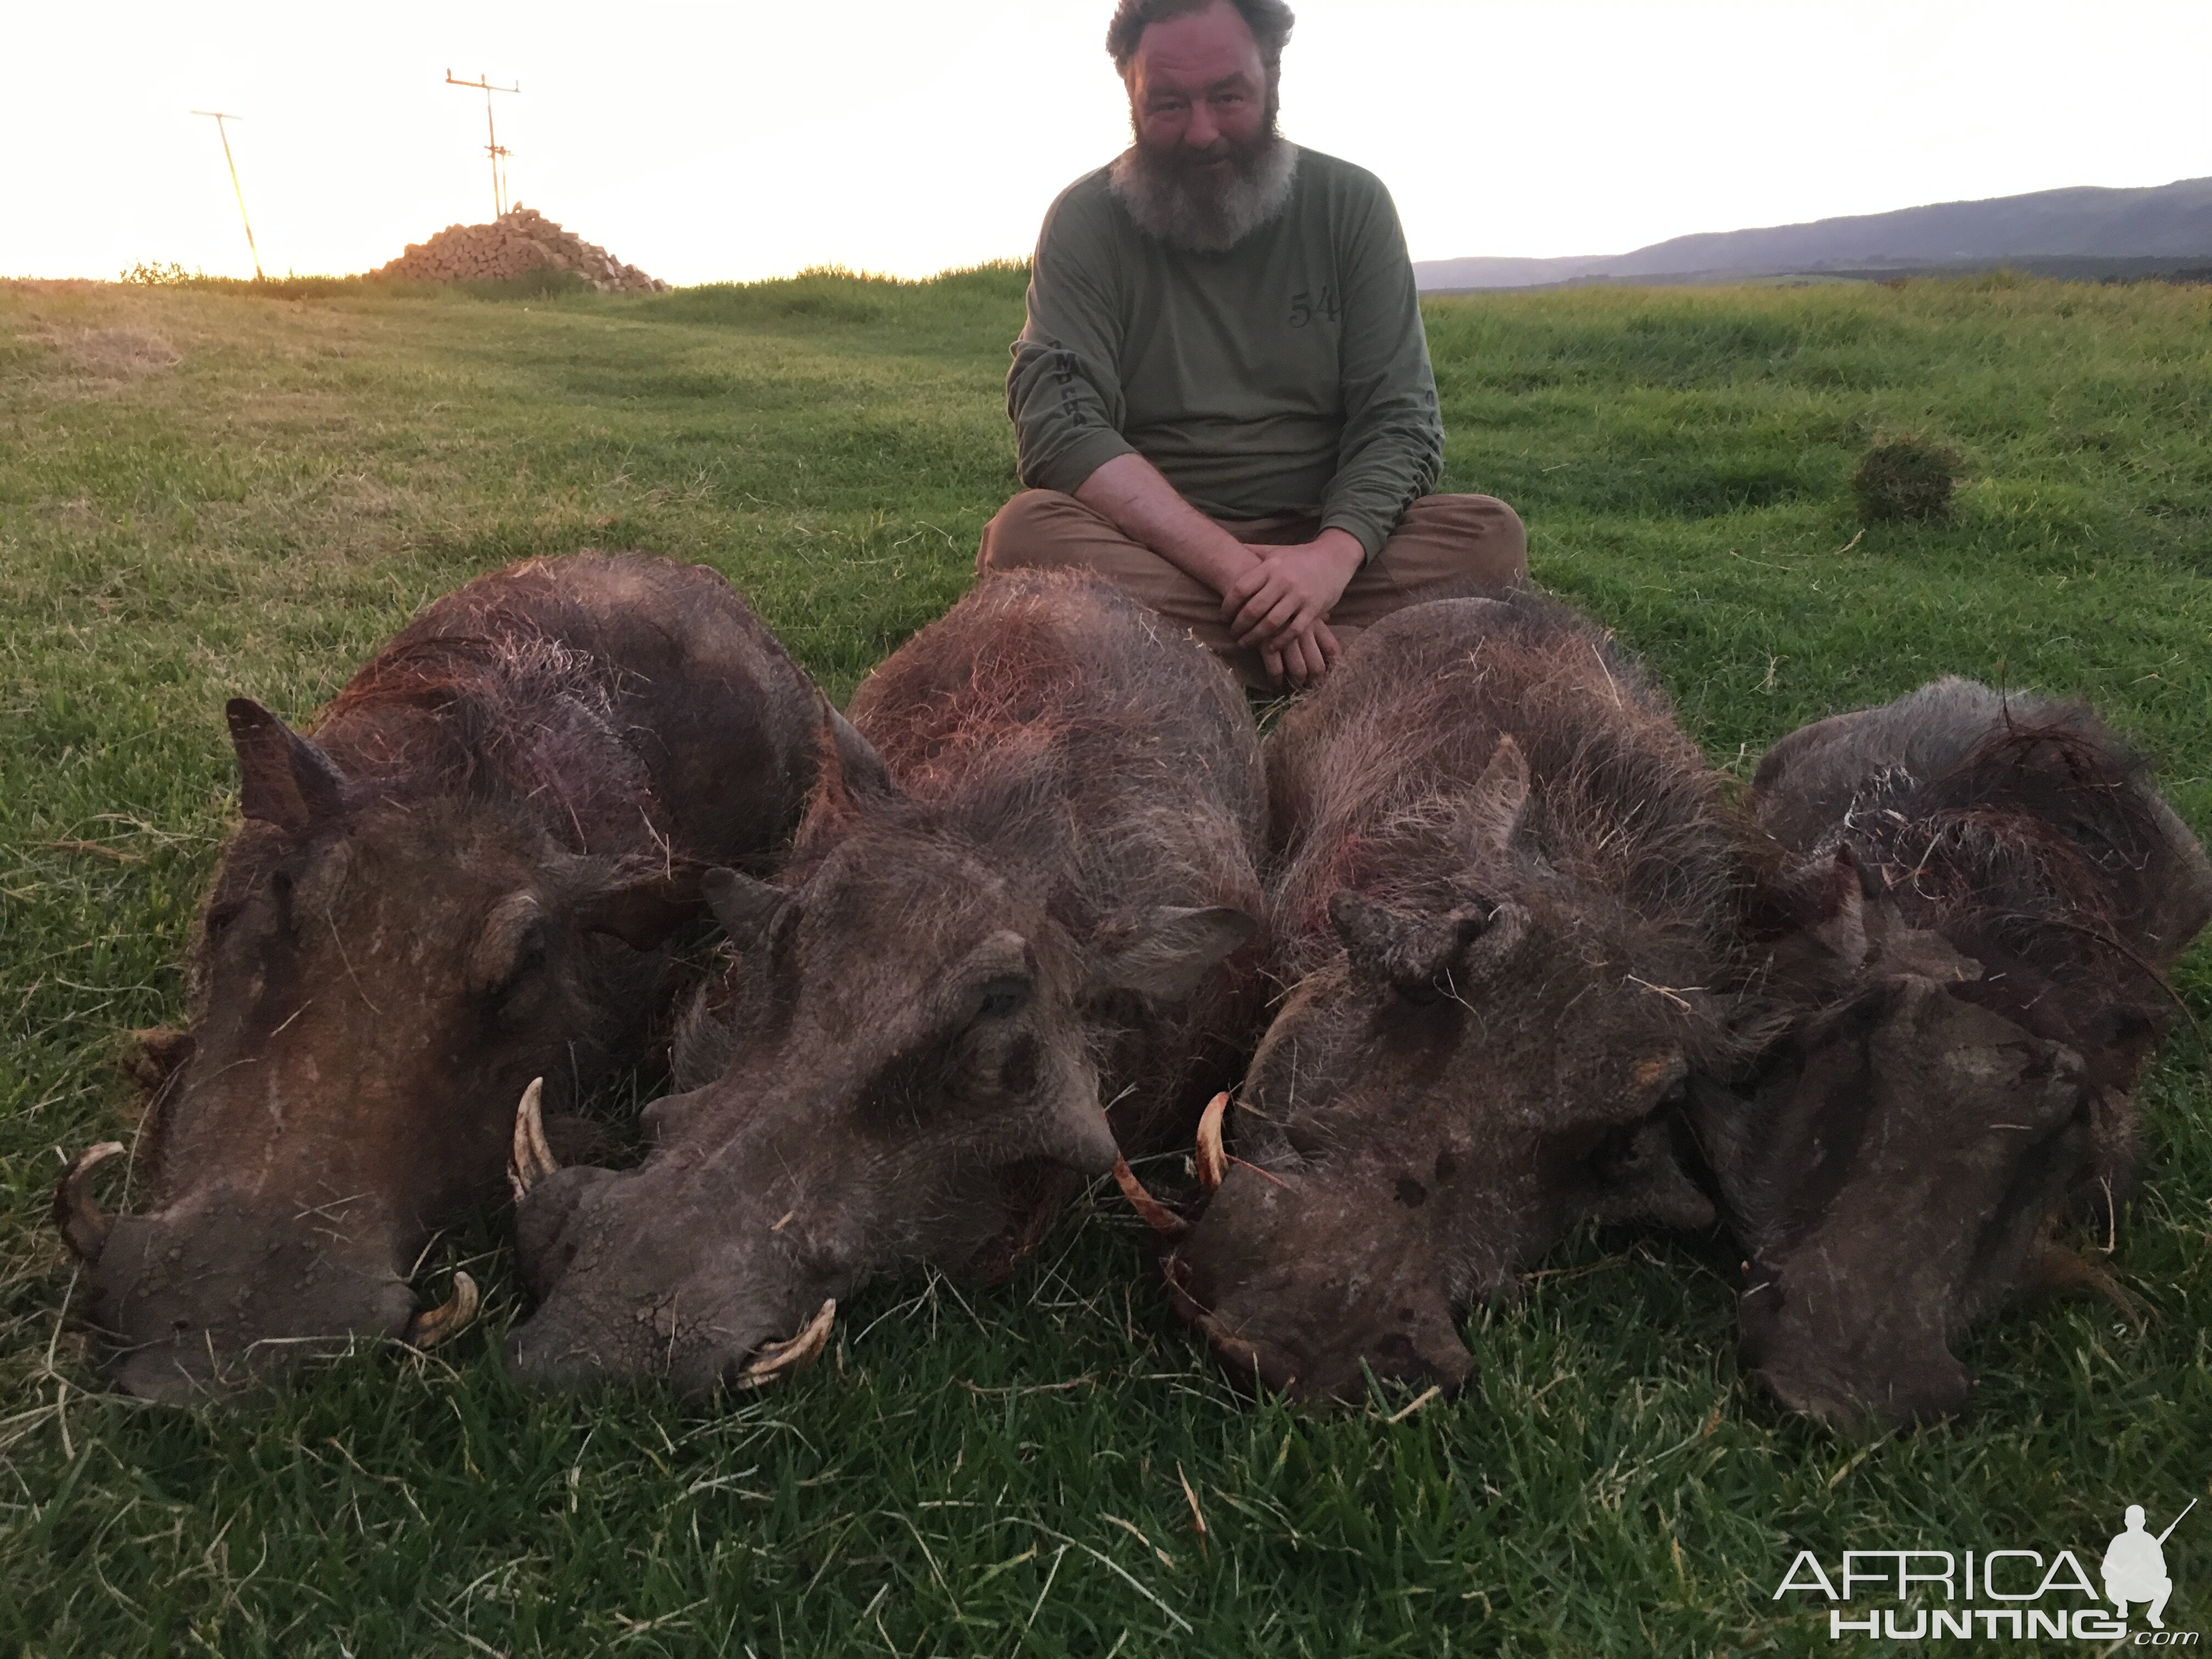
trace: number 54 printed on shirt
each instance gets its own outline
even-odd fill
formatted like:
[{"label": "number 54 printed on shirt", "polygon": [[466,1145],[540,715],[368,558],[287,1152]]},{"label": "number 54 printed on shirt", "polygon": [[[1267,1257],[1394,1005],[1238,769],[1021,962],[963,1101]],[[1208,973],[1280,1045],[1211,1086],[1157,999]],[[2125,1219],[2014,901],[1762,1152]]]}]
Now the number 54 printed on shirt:
[{"label": "number 54 printed on shirt", "polygon": [[1338,320],[1341,313],[1341,303],[1336,289],[1332,284],[1321,289],[1317,297],[1312,290],[1302,290],[1292,296],[1289,325],[1294,328],[1304,328],[1317,315],[1332,323]]}]

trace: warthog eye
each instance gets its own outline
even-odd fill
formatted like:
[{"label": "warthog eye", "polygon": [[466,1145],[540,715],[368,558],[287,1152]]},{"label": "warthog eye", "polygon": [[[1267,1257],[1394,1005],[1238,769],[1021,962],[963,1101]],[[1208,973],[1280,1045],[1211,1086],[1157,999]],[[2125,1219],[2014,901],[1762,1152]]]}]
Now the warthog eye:
[{"label": "warthog eye", "polygon": [[290,873],[279,869],[270,876],[268,884],[268,891],[273,902],[280,927],[288,935],[295,931],[294,903],[295,883]]},{"label": "warthog eye", "polygon": [[1455,994],[1454,988],[1446,976],[1440,975],[1429,981],[1397,984],[1395,988],[1400,999],[1407,1004],[1422,1007],[1431,1006]]},{"label": "warthog eye", "polygon": [[975,1016],[978,1021],[1006,1019],[1020,1011],[1029,1000],[1030,987],[1024,980],[1010,977],[994,981],[986,987],[978,1003]]},{"label": "warthog eye", "polygon": [[507,1003],[529,985],[548,959],[546,920],[532,896],[526,891],[509,896],[494,908],[470,956],[465,968],[471,988],[489,997],[495,1006]]},{"label": "warthog eye", "polygon": [[541,940],[529,940],[501,980],[488,990],[483,1006],[488,1018],[499,1022],[529,1021],[541,1012],[548,984],[544,970],[548,960],[548,953]]}]

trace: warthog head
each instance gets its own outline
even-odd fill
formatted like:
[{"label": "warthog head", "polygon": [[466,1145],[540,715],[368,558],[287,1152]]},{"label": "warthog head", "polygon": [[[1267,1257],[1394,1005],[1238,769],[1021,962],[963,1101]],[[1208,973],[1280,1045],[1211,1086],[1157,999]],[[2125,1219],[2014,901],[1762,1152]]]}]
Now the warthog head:
[{"label": "warthog head", "polygon": [[[1945,679],[1882,706],[1819,720],[1777,743],[1753,784],[1758,817],[1799,860],[1785,881],[1802,923],[1776,952],[1778,986],[1801,1012],[1741,1090],[1699,1086],[1692,1115],[1729,1217],[1749,1259],[1741,1305],[1742,1362],[1787,1405],[1844,1426],[1924,1421],[1962,1408],[1971,1383],[1952,1346],[1972,1326],[2018,1293],[2070,1284],[2125,1298],[2105,1273],[2061,1242],[2069,1219],[2109,1239],[2134,1164],[2132,1086],[2171,1017],[2161,975],[2212,915],[2212,872],[2193,837],[2153,788],[2143,764],[2085,705],[2000,696],[1969,682]],[[1826,950],[1825,967],[1801,952],[1808,938]]]},{"label": "warthog head", "polygon": [[1050,898],[1050,792],[1012,786],[987,800],[924,806],[875,784],[855,796],[829,766],[792,885],[779,887],[718,872],[706,890],[740,957],[717,1052],[727,1063],[717,1079],[647,1109],[652,1152],[637,1170],[561,1169],[520,1156],[519,1258],[539,1309],[509,1340],[510,1366],[526,1381],[553,1386],[661,1374],[687,1397],[759,1378],[817,1352],[831,1307],[872,1275],[905,1264],[964,1265],[1009,1224],[1011,1191],[1042,1170],[1106,1173],[1118,1157],[1099,1091],[1095,1008],[1116,998],[1182,996],[1255,929],[1242,912],[1221,908],[1158,910],[1079,926],[1057,915]]},{"label": "warthog head", "polygon": [[138,1213],[105,1215],[89,1189],[99,1149],[77,1160],[57,1195],[57,1218],[86,1273],[89,1318],[115,1345],[114,1382],[127,1393],[163,1399],[245,1378],[273,1362],[352,1336],[436,1338],[464,1322],[474,1290],[457,1285],[463,1306],[421,1315],[408,1282],[432,1233],[497,1189],[516,1093],[541,1071],[560,1102],[606,1064],[610,1012],[650,996],[662,959],[647,951],[689,908],[660,866],[565,853],[526,814],[496,800],[443,796],[398,800],[346,778],[325,752],[251,702],[237,700],[228,712],[243,773],[244,826],[227,849],[195,950],[192,1029],[157,1043],[154,1093],[136,1164],[149,1185]]},{"label": "warthog head", "polygon": [[2072,1182],[2090,1145],[2090,1100],[2078,1056],[1953,994],[1950,986],[1916,975],[1896,975],[1793,1038],[1788,1060],[1759,1098],[1764,1153],[1741,1173],[1766,1182],[1743,1206],[1756,1239],[1740,1305],[1741,1361],[1789,1407],[1840,1425],[1869,1418],[1885,1424],[1939,1419],[1964,1407],[1971,1382],[1949,1343],[2021,1285],[2039,1232]]},{"label": "warthog head", "polygon": [[[1401,867],[1450,870],[1449,878],[1370,893],[1340,888],[1326,903],[1338,951],[1293,988],[1255,1059],[1237,1119],[1238,1158],[1166,1267],[1181,1310],[1206,1333],[1231,1371],[1302,1399],[1356,1398],[1364,1375],[1455,1388],[1474,1367],[1454,1323],[1470,1300],[1500,1294],[1577,1213],[1647,1213],[1702,1222],[1711,1211],[1653,1143],[1656,1110],[1683,1087],[1691,1053],[1709,1040],[1707,943],[1693,927],[1672,927],[1538,852],[1528,763],[1506,737],[1443,833],[1457,837],[1449,856],[1404,860]],[[1202,1145],[1201,1174],[1218,1159]]]},{"label": "warthog head", "polygon": [[1854,860],[1846,853],[1813,861],[1799,881],[1826,886],[1826,914],[1809,932],[1830,954],[1826,963],[1797,963],[1833,986],[1822,1012],[1798,1022],[1762,1062],[1754,1084],[1738,1092],[1698,1079],[1690,1115],[1746,1260],[1740,1304],[1740,1361],[1786,1405],[1842,1427],[1930,1420],[1964,1407],[1972,1380],[1951,1350],[1958,1336],[2038,1276],[2045,1231],[2094,1158],[2097,1096],[2077,1053],[1989,1008],[1983,968],[1934,933],[1909,927],[1888,897],[1866,898]]}]

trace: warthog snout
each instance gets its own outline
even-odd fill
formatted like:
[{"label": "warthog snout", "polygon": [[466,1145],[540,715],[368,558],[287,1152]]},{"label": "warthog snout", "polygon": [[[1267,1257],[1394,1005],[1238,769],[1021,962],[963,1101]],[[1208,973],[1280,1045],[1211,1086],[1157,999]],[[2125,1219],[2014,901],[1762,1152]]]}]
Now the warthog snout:
[{"label": "warthog snout", "polygon": [[405,1338],[418,1315],[417,1296],[398,1271],[373,1251],[343,1248],[291,1215],[273,1216],[246,1205],[227,1209],[219,1202],[194,1212],[114,1218],[98,1261],[86,1269],[88,1322],[108,1336],[115,1349],[114,1383],[121,1392],[152,1400],[178,1401],[204,1389],[222,1393],[280,1375],[302,1358],[343,1351],[352,1340]]},{"label": "warthog snout", "polygon": [[[1368,1377],[1455,1392],[1474,1373],[1475,1358],[1459,1339],[1449,1300],[1424,1249],[1372,1223],[1376,1206],[1403,1206],[1395,1182],[1287,1181],[1248,1166],[1232,1164],[1216,1199],[1166,1263],[1170,1291],[1178,1310],[1206,1335],[1231,1377],[1306,1401],[1357,1401],[1367,1393]],[[1301,1243],[1316,1237],[1367,1238],[1385,1248],[1351,1258],[1335,1252],[1318,1261],[1300,1249]]]},{"label": "warthog snout", "polygon": [[1719,1123],[1711,1096],[1701,1103],[1731,1211],[1753,1257],[1741,1297],[1741,1361],[1787,1405],[1838,1425],[1911,1423],[1947,1415],[1964,1407],[1971,1382],[1949,1344],[2022,1282],[2039,1236],[2088,1149],[2090,1097],[2079,1057],[1960,997],[1962,985],[1906,975],[1886,982],[1796,1036],[1788,1060],[1771,1072],[1753,1106],[1755,1139]]}]

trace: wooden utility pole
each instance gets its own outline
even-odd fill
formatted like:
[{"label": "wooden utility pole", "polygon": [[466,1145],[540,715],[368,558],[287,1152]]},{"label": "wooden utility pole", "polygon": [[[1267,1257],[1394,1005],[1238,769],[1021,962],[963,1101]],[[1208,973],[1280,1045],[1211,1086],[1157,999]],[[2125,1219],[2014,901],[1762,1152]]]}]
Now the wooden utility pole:
[{"label": "wooden utility pole", "polygon": [[225,123],[230,119],[243,119],[241,116],[231,113],[194,110],[191,112],[193,115],[210,118],[216,120],[239,206],[254,267],[256,281],[264,280],[258,261],[258,254],[234,163],[228,142]]},{"label": "wooden utility pole", "polygon": [[519,84],[503,87],[491,83],[483,73],[474,81],[459,80],[448,68],[445,78],[447,84],[483,90],[486,100],[488,142],[487,153],[490,159],[495,198],[495,217],[502,216],[507,210],[507,203],[502,161],[512,152],[497,143],[491,95],[494,92],[519,94]]}]

